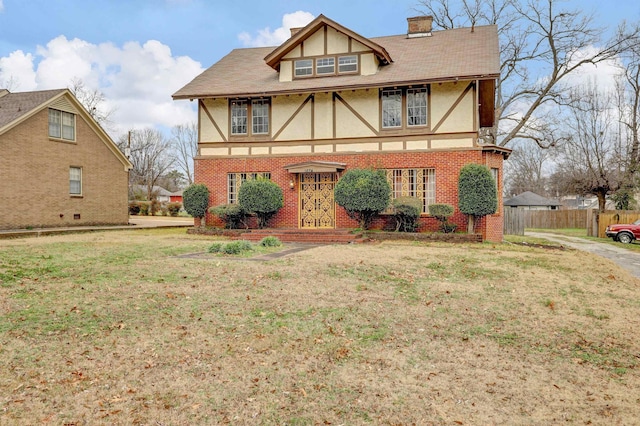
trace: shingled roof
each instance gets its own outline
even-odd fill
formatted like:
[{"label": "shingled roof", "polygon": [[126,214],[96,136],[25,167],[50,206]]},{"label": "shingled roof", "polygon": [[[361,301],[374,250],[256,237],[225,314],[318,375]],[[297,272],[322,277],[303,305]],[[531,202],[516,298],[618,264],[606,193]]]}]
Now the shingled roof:
[{"label": "shingled roof", "polygon": [[406,34],[393,36],[370,38],[371,43],[380,46],[393,59],[392,63],[380,66],[375,75],[348,75],[301,79],[280,83],[278,73],[264,60],[279,49],[272,47],[235,49],[174,94],[173,99],[190,99],[220,97],[242,97],[316,92],[396,85],[402,85],[470,79],[496,79],[499,75],[499,49],[497,27],[493,25],[437,31],[428,37],[408,38]]},{"label": "shingled roof", "polygon": [[33,112],[46,102],[66,91],[66,89],[45,90],[41,91],[25,92],[12,93],[6,90],[0,90],[0,134],[4,128],[20,118]]},{"label": "shingled roof", "polygon": [[507,200],[504,203],[505,206],[559,206],[563,205],[561,202],[543,197],[530,191],[527,191],[522,193],[517,196]]}]

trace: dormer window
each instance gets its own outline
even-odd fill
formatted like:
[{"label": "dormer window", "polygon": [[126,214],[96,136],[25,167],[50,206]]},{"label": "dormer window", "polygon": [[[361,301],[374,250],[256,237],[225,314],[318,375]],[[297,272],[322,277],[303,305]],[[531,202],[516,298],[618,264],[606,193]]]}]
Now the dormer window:
[{"label": "dormer window", "polygon": [[295,60],[295,76],[298,77],[311,76],[313,73],[313,59],[307,60]]},{"label": "dormer window", "polygon": [[338,58],[338,73],[343,73],[358,72],[358,58],[355,54],[351,56],[342,56]]},{"label": "dormer window", "polygon": [[[357,55],[347,55],[345,56],[337,56],[321,57],[313,59],[300,59],[294,61],[294,78],[314,77],[318,77],[343,74],[357,74],[359,70],[358,65],[359,60]],[[336,61],[338,65],[336,69]]]},{"label": "dormer window", "polygon": [[331,57],[332,58],[320,58],[316,60],[316,74],[320,75],[323,74],[335,74],[335,58]]}]

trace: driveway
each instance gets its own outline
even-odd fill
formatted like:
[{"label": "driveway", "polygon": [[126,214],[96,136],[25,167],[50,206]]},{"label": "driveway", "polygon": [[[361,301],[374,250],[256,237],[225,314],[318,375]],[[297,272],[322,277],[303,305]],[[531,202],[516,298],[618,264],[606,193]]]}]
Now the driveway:
[{"label": "driveway", "polygon": [[640,253],[635,252],[627,249],[621,244],[619,246],[587,240],[577,237],[573,237],[549,233],[535,232],[526,232],[527,236],[546,239],[550,241],[556,242],[568,247],[592,253],[611,260],[630,272],[636,277],[640,278]]}]

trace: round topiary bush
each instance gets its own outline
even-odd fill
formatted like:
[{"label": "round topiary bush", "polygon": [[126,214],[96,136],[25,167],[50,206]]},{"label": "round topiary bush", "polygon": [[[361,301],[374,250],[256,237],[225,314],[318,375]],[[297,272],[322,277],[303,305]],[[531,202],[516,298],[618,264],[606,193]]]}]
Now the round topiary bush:
[{"label": "round topiary bush", "polygon": [[183,204],[185,211],[193,217],[200,218],[205,217],[209,201],[209,191],[205,184],[192,184],[183,191]]},{"label": "round topiary bush", "polygon": [[418,220],[422,211],[422,200],[416,197],[404,196],[406,197],[398,197],[392,201],[393,210],[393,214],[396,221],[396,232],[415,232],[418,226]]},{"label": "round topiary bush", "polygon": [[458,225],[448,223],[448,219],[453,215],[454,211],[454,206],[447,204],[432,204],[428,206],[429,214],[437,219],[440,223],[440,230],[445,233],[449,233],[454,232]]},{"label": "round topiary bush", "polygon": [[373,219],[389,205],[391,190],[390,186],[386,179],[384,172],[371,169],[353,169],[346,172],[336,184],[334,194],[336,203],[344,208],[349,216],[353,219],[358,221],[360,228],[364,229],[368,229]]},{"label": "round topiary bush", "polygon": [[209,212],[216,216],[225,223],[225,228],[232,229],[247,228],[246,219],[247,213],[240,204],[225,204],[209,208]]},{"label": "round topiary bush", "polygon": [[258,227],[262,229],[267,226],[268,222],[284,204],[283,199],[283,191],[276,183],[268,179],[260,178],[244,181],[240,187],[238,194],[238,200],[240,205],[245,211],[256,214]]}]

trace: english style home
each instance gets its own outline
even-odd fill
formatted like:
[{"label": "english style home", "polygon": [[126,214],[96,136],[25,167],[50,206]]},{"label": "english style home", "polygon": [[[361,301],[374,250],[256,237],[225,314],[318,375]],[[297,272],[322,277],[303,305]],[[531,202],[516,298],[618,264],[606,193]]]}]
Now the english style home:
[{"label": "english style home", "polygon": [[128,221],[128,171],[131,167],[130,163],[100,126],[77,100],[68,89],[50,90],[15,93],[0,88],[0,229],[57,227],[83,225],[126,225]]},{"label": "english style home", "polygon": [[[384,170],[393,190],[393,197],[417,196],[424,202],[420,230],[437,230],[438,222],[428,215],[428,204],[447,203],[456,207],[452,221],[464,229],[467,217],[457,211],[457,185],[460,168],[469,163],[486,164],[496,178],[501,198],[503,160],[509,155],[510,150],[483,143],[481,136],[483,129],[495,125],[494,105],[496,81],[499,76],[499,51],[497,29],[494,25],[432,32],[432,17],[408,18],[408,34],[366,38],[322,15],[304,27],[292,30],[291,38],[278,47],[235,49],[173,95],[174,99],[198,100],[199,152],[195,162],[195,181],[209,186],[211,206],[237,202],[238,189],[247,178],[266,177],[277,183],[284,191],[284,206],[271,221],[272,227],[319,228],[347,228],[357,226],[333,200],[333,187],[344,172],[353,168],[374,168]],[[484,217],[476,227],[485,240],[502,241],[503,213]],[[384,214],[373,226],[383,228],[386,222]],[[215,218],[208,216],[207,223],[215,222]]]}]

